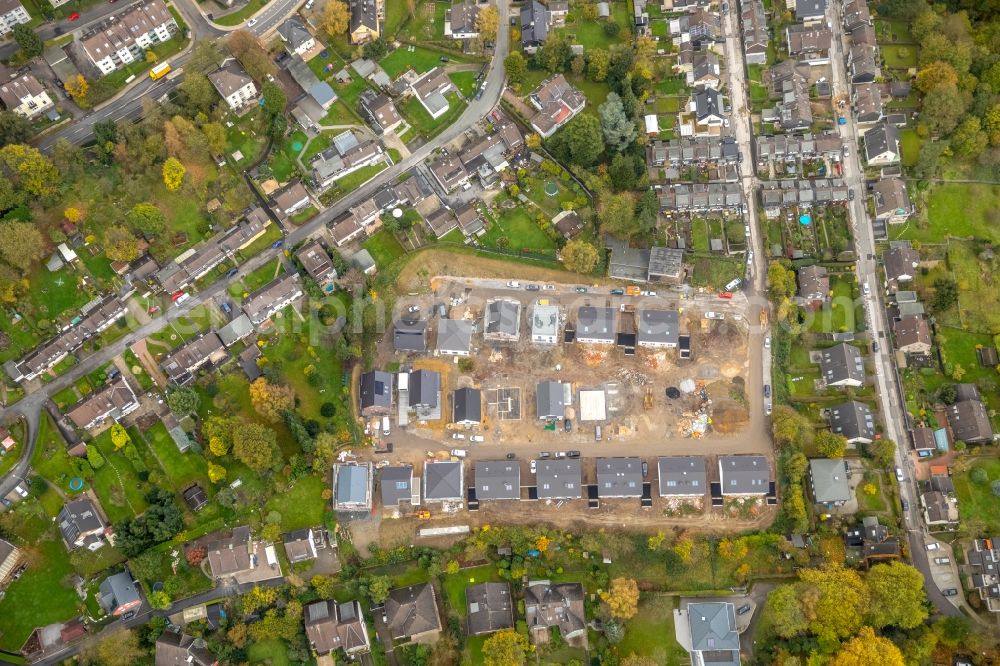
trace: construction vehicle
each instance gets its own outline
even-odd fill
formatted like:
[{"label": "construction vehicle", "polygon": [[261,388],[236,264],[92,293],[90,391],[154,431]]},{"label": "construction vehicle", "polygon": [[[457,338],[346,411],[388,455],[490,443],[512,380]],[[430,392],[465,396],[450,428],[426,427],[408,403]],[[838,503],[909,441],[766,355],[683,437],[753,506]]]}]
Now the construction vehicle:
[{"label": "construction vehicle", "polygon": [[768,323],[768,313],[766,309],[761,309],[759,317],[761,327],[766,327]]},{"label": "construction vehicle", "polygon": [[431,515],[431,512],[426,510],[418,512],[417,516],[419,520],[426,520],[430,519]]},{"label": "construction vehicle", "polygon": [[638,286],[627,286],[624,293],[628,296],[638,296],[642,293]]},{"label": "construction vehicle", "polygon": [[162,63],[157,65],[151,69],[149,74],[151,79],[155,81],[165,76],[171,72],[171,65],[168,63]]},{"label": "construction vehicle", "polygon": [[653,408],[653,390],[651,386],[647,386],[644,398],[644,409],[648,411]]}]

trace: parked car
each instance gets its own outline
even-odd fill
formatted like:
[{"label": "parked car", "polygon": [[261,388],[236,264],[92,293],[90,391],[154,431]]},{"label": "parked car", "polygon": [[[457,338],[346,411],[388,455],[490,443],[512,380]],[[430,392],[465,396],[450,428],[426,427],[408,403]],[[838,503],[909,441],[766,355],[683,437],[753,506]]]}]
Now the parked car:
[{"label": "parked car", "polygon": [[769,384],[765,384],[764,389],[764,394],[765,398],[770,398],[771,394],[771,388]]},{"label": "parked car", "polygon": [[520,288],[520,283],[516,281],[508,281],[506,286],[509,288]]},{"label": "parked car", "polygon": [[712,311],[708,311],[704,313],[704,317],[707,319],[724,320],[726,314]]},{"label": "parked car", "polygon": [[572,450],[567,452],[567,457],[570,458],[577,459],[581,457],[581,452],[578,450]]},{"label": "parked car", "polygon": [[718,295],[719,298],[729,300],[733,298],[733,293],[731,292],[720,292]]},{"label": "parked car", "polygon": [[467,451],[463,449],[452,449],[450,453],[453,456],[460,458],[465,458],[467,455]]},{"label": "parked car", "polygon": [[4,507],[10,508],[14,505],[12,501],[6,498],[0,498],[0,503],[2,503]]},{"label": "parked car", "polygon": [[872,344],[872,349],[873,353],[878,353],[880,349],[880,347],[878,341],[873,341]]},{"label": "parked car", "polygon": [[281,238],[278,240],[274,241],[271,246],[272,249],[277,249],[282,247],[284,242]]},{"label": "parked car", "polygon": [[766,349],[770,349],[771,345],[771,340],[770,336],[766,336],[764,342],[764,348]]},{"label": "parked car", "polygon": [[[733,291],[738,288],[739,288],[743,281],[739,278],[735,278],[725,285],[724,291]],[[749,226],[746,226],[747,232],[749,234]]]},{"label": "parked car", "polygon": [[485,437],[481,435],[471,435],[469,439],[470,439],[471,442],[480,443],[484,442],[485,441]]},{"label": "parked car", "polygon": [[751,610],[752,606],[749,603],[742,606],[737,610],[737,615],[741,615],[745,614]]},{"label": "parked car", "polygon": [[233,310],[231,303],[227,302],[223,302],[220,307],[225,314],[230,315]]},{"label": "parked car", "polygon": [[931,551],[935,551],[940,549],[941,548],[940,543],[936,542],[932,542],[927,544],[926,545],[926,550]]},{"label": "parked car", "polygon": [[855,199],[854,189],[849,189],[848,196],[849,194],[849,200],[852,201]]},{"label": "parked car", "polygon": [[68,16],[68,20],[71,22],[77,21],[80,17],[80,14],[77,12],[73,12]]},{"label": "parked car", "polygon": [[246,22],[246,27],[250,28],[255,26],[257,22],[257,18],[252,18]]},{"label": "parked car", "polygon": [[943,596],[949,597],[958,596],[958,590],[955,588],[947,588],[942,591]]},{"label": "parked car", "polygon": [[585,287],[576,287],[575,290],[578,293],[587,293],[588,289]]},{"label": "parked car", "polygon": [[595,426],[595,441],[601,441],[602,437],[602,429],[600,425]]},{"label": "parked car", "polygon": [[644,479],[648,477],[648,463],[645,461],[641,462],[642,476]]},{"label": "parked car", "polygon": [[391,431],[390,428],[390,421],[388,416],[382,416],[382,430],[383,436],[389,436]]},{"label": "parked car", "polygon": [[533,459],[530,462],[530,471],[533,475],[534,474],[536,473],[537,461]]},{"label": "parked car", "polygon": [[902,510],[905,512],[909,510],[909,505],[908,500],[904,499],[901,500]]},{"label": "parked car", "polygon": [[624,289],[620,288],[615,288],[617,289],[612,289],[610,292],[611,295],[623,296],[625,293]]},{"label": "parked car", "polygon": [[514,460],[517,458],[516,457],[515,453],[511,452],[506,454],[506,459],[509,460]]},{"label": "parked car", "polygon": [[28,493],[26,489],[20,485],[15,486],[15,490],[20,497],[24,498],[28,498]]},{"label": "parked car", "polygon": [[420,310],[420,306],[414,305],[409,307],[407,311],[408,313],[412,313],[419,312]]},{"label": "parked car", "polygon": [[563,451],[559,451],[555,453],[555,458],[559,459],[560,458],[564,458],[568,455]]},{"label": "parked car", "polygon": [[484,90],[483,88],[479,88],[476,93],[474,97],[475,100],[479,100],[482,97]]},{"label": "parked car", "polygon": [[452,439],[457,440],[465,440],[465,435],[462,433],[453,433],[452,435]]},{"label": "parked car", "polygon": [[897,479],[898,482],[903,482],[904,480],[904,475],[903,470],[899,467],[895,467],[895,475]]},{"label": "parked car", "polygon": [[547,459],[551,458],[551,452],[546,451],[542,451],[539,455],[539,459]]},{"label": "parked car", "polygon": [[530,284],[526,285],[525,289],[529,291],[540,291],[540,285]]},{"label": "parked car", "polygon": [[226,277],[227,279],[231,279],[237,275],[239,269],[235,267],[234,267],[227,272]]},{"label": "parked car", "polygon": [[543,291],[544,290],[555,290],[555,285],[554,285],[547,284],[542,286]]},{"label": "parked car", "polygon": [[568,433],[571,432],[572,428],[572,421],[569,419],[564,419],[564,424],[563,422],[564,430],[564,431]]},{"label": "parked car", "polygon": [[951,562],[950,558],[946,557],[934,557],[933,560],[934,564],[941,565],[947,565]]},{"label": "parked car", "polygon": [[446,56],[440,56],[439,61],[443,63],[445,63],[449,62],[449,58]]}]

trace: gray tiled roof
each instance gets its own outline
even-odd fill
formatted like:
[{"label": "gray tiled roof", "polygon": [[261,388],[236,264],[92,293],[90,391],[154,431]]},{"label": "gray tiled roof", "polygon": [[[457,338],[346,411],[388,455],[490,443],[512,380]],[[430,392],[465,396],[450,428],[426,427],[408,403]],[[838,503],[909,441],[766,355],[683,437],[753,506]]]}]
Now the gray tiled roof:
[{"label": "gray tiled roof", "polygon": [[397,506],[402,502],[408,502],[412,501],[413,469],[411,465],[386,466],[380,470],[379,476],[381,499],[384,506]]},{"label": "gray tiled roof", "polygon": [[520,499],[520,463],[516,460],[481,460],[474,463],[476,496],[478,500]]},{"label": "gray tiled roof", "polygon": [[580,459],[564,459],[537,460],[536,465],[536,482],[538,499],[579,499],[582,494],[582,467]]},{"label": "gray tiled roof", "polygon": [[769,490],[769,484],[771,477],[769,464],[765,456],[749,455],[719,456],[720,480],[723,495],[750,495],[754,494],[765,495]]},{"label": "gray tiled roof", "polygon": [[626,497],[638,497],[642,495],[642,479],[641,462],[639,458],[614,457],[616,458],[598,458],[596,466],[597,484],[599,497],[603,498]]},{"label": "gray tiled roof", "polygon": [[424,497],[426,501],[461,500],[464,496],[464,462],[460,461],[441,461],[429,462],[425,464],[423,481],[424,485]]},{"label": "gray tiled roof", "polygon": [[671,456],[657,458],[658,469],[659,491],[660,496],[690,495],[695,496],[703,496],[708,490],[706,459],[701,456]]}]

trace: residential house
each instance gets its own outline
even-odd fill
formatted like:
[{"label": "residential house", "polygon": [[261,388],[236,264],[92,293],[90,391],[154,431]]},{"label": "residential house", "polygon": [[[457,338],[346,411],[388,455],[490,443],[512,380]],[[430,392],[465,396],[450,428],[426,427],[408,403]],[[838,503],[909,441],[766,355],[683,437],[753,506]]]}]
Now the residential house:
[{"label": "residential house", "polygon": [[682,136],[714,136],[719,134],[727,115],[721,93],[711,88],[702,88],[697,90],[693,93],[688,106],[689,113],[693,114],[694,127],[682,123]]},{"label": "residential house", "polygon": [[769,40],[767,17],[761,0],[751,0],[740,4],[742,12],[743,41],[746,63],[766,65]]},{"label": "residential house", "polygon": [[852,44],[863,44],[878,48],[878,43],[877,36],[873,27],[867,24],[863,24],[858,26],[849,32]]},{"label": "residential house", "polygon": [[238,111],[254,102],[258,93],[255,83],[240,63],[234,57],[228,57],[219,68],[208,75],[210,81],[231,110]]},{"label": "residential house", "polygon": [[437,638],[442,628],[434,586],[428,582],[407,587],[391,590],[385,602],[383,612],[384,621],[388,628],[393,640],[418,643],[433,643]]},{"label": "residential house", "polygon": [[871,17],[868,6],[867,0],[849,0],[843,4],[842,16],[844,28],[848,31],[852,31],[861,26],[871,26]]},{"label": "residential house", "polygon": [[102,423],[108,418],[117,421],[136,410],[140,403],[128,383],[122,375],[83,399],[67,412],[67,416],[80,429],[90,429]]},{"label": "residential house", "polygon": [[582,478],[582,467],[580,459],[561,458],[563,459],[546,459],[536,461],[536,482],[537,496],[539,500],[559,500],[580,499],[583,487]]},{"label": "residential house", "polygon": [[435,120],[448,111],[449,105],[446,95],[457,90],[451,80],[441,67],[435,67],[412,83],[411,89],[420,103]]},{"label": "residential house", "polygon": [[350,137],[345,144],[335,145],[321,152],[314,157],[311,163],[313,179],[317,188],[324,189],[329,187],[338,180],[363,168],[385,160],[385,155],[381,142],[369,140],[360,143],[349,129],[345,134]]},{"label": "residential house", "polygon": [[890,248],[883,253],[882,259],[890,292],[898,291],[900,284],[912,282],[915,277],[920,260],[917,252],[912,247],[908,241],[904,242],[890,243]]},{"label": "residential house", "polygon": [[359,109],[377,135],[391,132],[401,125],[403,121],[390,97],[384,93],[377,94],[370,90],[365,90],[360,96],[358,101]]},{"label": "residential house", "polygon": [[796,20],[807,24],[825,22],[828,0],[794,0],[795,16]]},{"label": "residential house", "polygon": [[520,500],[520,463],[516,460],[477,460],[474,464],[474,483],[476,499],[480,501],[497,500]]},{"label": "residential house", "polygon": [[552,27],[559,27],[564,26],[569,12],[569,2],[566,0],[548,0],[547,7],[549,14]]},{"label": "residential house", "polygon": [[136,583],[127,569],[121,572],[109,576],[100,584],[97,597],[100,606],[109,614],[115,617],[121,616],[130,612],[134,613],[142,604],[142,599],[137,588]]},{"label": "residential house", "polygon": [[674,167],[691,166],[713,166],[719,168],[735,166],[739,161],[739,152],[735,142],[731,137],[723,137],[720,141],[719,137],[683,137],[666,141],[656,140],[649,143],[647,149],[647,162],[652,166],[670,166]]},{"label": "residential house", "polygon": [[348,657],[370,651],[370,641],[360,602],[353,600],[339,603],[334,600],[319,600],[305,606],[303,612],[305,629],[310,645],[318,656],[328,655],[337,650],[343,650]]},{"label": "residential house", "polygon": [[537,0],[529,0],[521,7],[520,14],[521,48],[525,53],[532,54],[546,41],[550,24],[549,12],[546,7]]},{"label": "residential house", "polygon": [[581,306],[577,312],[577,320],[576,341],[583,343],[606,344],[614,344],[616,340],[618,309],[608,307]]},{"label": "residential house", "polygon": [[848,547],[860,548],[862,556],[868,564],[875,562],[899,558],[901,551],[899,537],[891,536],[887,527],[880,524],[878,518],[874,516],[863,517],[861,526],[856,526],[848,530],[845,537],[845,542]]},{"label": "residential house", "polygon": [[250,528],[246,526],[240,526],[234,528],[224,535],[209,541],[206,546],[209,567],[213,578],[220,579],[224,578],[238,580],[252,577],[255,569],[263,563],[256,560],[257,547],[251,536]]},{"label": "residential house", "polygon": [[657,458],[657,464],[659,495],[663,497],[703,497],[709,489],[706,460],[703,456],[668,456]]},{"label": "residential house", "polygon": [[925,425],[919,425],[912,428],[909,433],[912,446],[916,451],[920,452],[924,451],[929,452],[936,450],[937,446],[934,431]]},{"label": "residential house", "polygon": [[210,330],[184,343],[167,354],[160,362],[160,366],[166,375],[170,383],[180,386],[184,386],[193,381],[195,372],[204,366],[217,363],[227,358],[224,344],[216,331]]},{"label": "residential house", "polygon": [[610,457],[606,458],[598,458],[596,464],[597,493],[600,499],[642,497],[643,487],[641,463],[640,458],[623,457]]},{"label": "residential house", "polygon": [[550,627],[558,627],[563,640],[570,640],[585,636],[586,626],[583,585],[576,583],[553,583],[547,580],[529,581],[524,591],[526,624],[531,634],[537,636],[548,636]]},{"label": "residential house", "polygon": [[411,320],[402,319],[394,323],[393,334],[393,341],[395,352],[423,353],[427,352],[427,321],[417,319]]},{"label": "residential house", "polygon": [[163,632],[156,641],[154,666],[215,666],[219,663],[208,649],[204,640],[168,629]]},{"label": "residential house", "polygon": [[827,269],[819,264],[800,268],[797,275],[798,287],[798,296],[808,302],[821,304],[829,301],[830,287],[830,282]]},{"label": "residential house", "polygon": [[[103,76],[137,61],[144,62],[145,52],[157,44],[168,41],[178,30],[178,25],[163,0],[146,0],[132,5],[91,27],[86,28],[77,41],[83,52]],[[0,26],[7,24],[8,20],[1,20]]]},{"label": "residential house", "polygon": [[837,507],[842,506],[852,498],[851,491],[847,478],[847,471],[846,462],[842,459],[814,458],[809,461],[811,485],[815,502],[828,507]]},{"label": "residential house", "polygon": [[297,16],[293,16],[280,25],[278,29],[278,34],[290,54],[294,55],[303,56],[312,49],[316,48],[317,42],[313,36],[302,23]]},{"label": "residential house", "polygon": [[553,345],[559,343],[560,335],[559,315],[560,311],[558,305],[543,305],[535,304],[532,310],[531,317],[531,339],[534,344]]},{"label": "residential house", "polygon": [[877,48],[868,44],[860,43],[852,46],[848,54],[848,67],[850,83],[855,84],[871,82],[882,75],[879,65]]},{"label": "residential house", "polygon": [[71,551],[84,546],[89,550],[96,551],[104,545],[103,537],[106,527],[93,502],[87,496],[67,501],[63,506],[56,519],[61,535],[67,547]]},{"label": "residential house", "polygon": [[820,351],[820,364],[821,374],[826,386],[845,387],[859,387],[864,385],[865,377],[864,363],[860,351],[856,346],[845,343],[841,343],[833,347]]},{"label": "residential house", "polygon": [[519,340],[521,312],[521,302],[515,299],[487,299],[484,320],[484,340],[515,341]]},{"label": "residential house", "polygon": [[718,458],[721,490],[724,497],[737,496],[763,496],[768,494],[771,481],[770,468],[768,461],[764,456],[750,455],[725,455]]},{"label": "residential house", "polygon": [[547,380],[538,383],[536,389],[536,410],[537,418],[544,420],[552,420],[563,419],[565,415],[565,409],[571,402],[568,397],[571,389],[570,385],[557,381]]},{"label": "residential house", "polygon": [[993,440],[993,432],[989,416],[974,384],[959,384],[956,388],[957,397],[956,402],[946,408],[946,414],[952,434],[953,440],[964,442],[968,444],[985,443]]},{"label": "residential house", "polygon": [[[470,175],[459,158],[451,155],[444,155],[430,163],[428,167],[433,177],[446,192],[450,192],[468,183]],[[449,215],[454,219],[454,215],[449,211]],[[454,225],[457,226],[457,220]]]},{"label": "residential house", "polygon": [[[382,505],[387,508],[392,507],[398,508],[403,503],[413,503],[414,493],[414,481],[412,465],[405,464],[385,467],[380,470],[379,475],[380,492]],[[420,503],[418,498],[416,503]]]},{"label": "residential house", "polygon": [[485,233],[485,223],[476,205],[476,201],[468,201],[454,210],[455,217],[459,227],[466,238],[471,238],[475,236],[479,236]]},{"label": "residential house", "polygon": [[289,217],[311,205],[308,192],[299,180],[295,180],[271,195],[272,202],[278,212],[285,217]]},{"label": "residential house", "polygon": [[788,132],[808,129],[812,124],[813,120],[811,103],[809,96],[809,85],[807,75],[801,71],[798,62],[794,60],[787,60],[771,67],[771,82],[773,90],[779,99],[774,111],[777,121]]},{"label": "residential house", "polygon": [[227,324],[218,331],[218,335],[224,346],[228,348],[251,335],[254,331],[254,326],[249,317],[245,314],[240,314],[234,318]]},{"label": "residential house", "polygon": [[424,493],[424,503],[432,502],[439,503],[447,502],[452,503],[462,502],[464,498],[464,464],[462,460],[452,461],[434,461],[425,462],[423,479]]},{"label": "residential house", "polygon": [[[842,154],[843,140],[834,131],[816,135],[809,133],[798,135],[777,135],[768,137],[764,136],[758,137],[756,141],[758,160],[762,166],[766,166],[769,161],[784,160],[790,156],[799,157],[821,157],[832,158]],[[817,179],[828,184],[835,183],[843,183],[839,179]]]},{"label": "residential house", "polygon": [[53,101],[45,89],[32,74],[28,73],[20,76],[0,86],[0,100],[7,109],[25,118],[33,119],[54,106]]},{"label": "residential house", "polygon": [[954,528],[959,522],[958,500],[953,496],[936,490],[931,490],[920,495],[920,502],[923,512],[924,522],[930,526],[950,526]]},{"label": "residential house", "polygon": [[678,343],[679,329],[679,313],[674,310],[662,310],[640,309],[636,318],[637,338],[637,346],[655,349],[664,348],[676,348]]},{"label": "residential house", "polygon": [[438,355],[453,356],[469,356],[471,352],[471,340],[476,326],[468,320],[440,319],[438,326],[436,351]]},{"label": "residential house", "polygon": [[717,55],[711,52],[703,52],[693,54],[691,65],[691,71],[687,73],[687,83],[689,87],[699,86],[708,88],[717,89],[721,83],[720,68],[720,61]]},{"label": "residential house", "polygon": [[320,548],[325,548],[325,541],[322,531],[315,531],[311,528],[304,528],[284,534],[283,545],[290,564],[296,564],[317,559],[317,542],[321,544]]},{"label": "residential house", "polygon": [[14,575],[25,561],[24,553],[18,548],[4,539],[0,538],[0,593],[4,590]]},{"label": "residential house", "polygon": [[260,325],[285,308],[298,300],[304,295],[299,274],[294,274],[279,276],[264,286],[250,294],[243,302],[243,309],[254,325]]},{"label": "residential house", "polygon": [[891,224],[902,224],[914,213],[914,208],[909,198],[905,182],[896,176],[890,176],[879,179],[872,188],[875,210],[875,219],[887,222]]},{"label": "residential house", "polygon": [[696,48],[711,48],[722,34],[720,16],[704,7],[695,7],[689,9],[688,13],[668,20],[668,30],[673,38],[674,44],[680,46],[690,43]]},{"label": "residential house", "polygon": [[391,412],[392,400],[393,374],[377,370],[372,370],[361,375],[360,381],[359,400],[362,417],[381,416],[387,415]]},{"label": "residential house", "polygon": [[362,235],[365,229],[357,220],[349,210],[333,220],[329,226],[331,235],[336,246],[341,247]]},{"label": "residential house", "polygon": [[377,39],[381,34],[381,21],[384,11],[383,4],[384,0],[350,0],[350,13],[349,32],[351,44],[362,44]]},{"label": "residential house", "polygon": [[497,181],[500,174],[509,167],[509,159],[518,153],[524,146],[524,139],[518,127],[503,115],[495,122],[493,132],[483,136],[461,151],[460,158],[466,171],[470,174],[477,174],[485,187],[489,187]]},{"label": "residential house", "polygon": [[410,373],[409,372],[408,389],[409,406],[412,408],[435,409],[439,406],[439,398],[441,390],[441,374],[431,370],[418,370]]},{"label": "residential house", "polygon": [[370,463],[350,463],[334,464],[333,469],[333,498],[335,511],[352,512],[370,511],[372,507],[373,481],[373,467]]},{"label": "residential house", "polygon": [[479,389],[466,387],[455,390],[453,397],[453,415],[452,422],[467,427],[481,424],[481,392]]},{"label": "residential house", "polygon": [[506,582],[485,582],[467,586],[465,590],[467,616],[467,632],[469,636],[477,636],[489,634],[504,629],[514,629],[514,604],[510,584]]},{"label": "residential house", "polygon": [[906,354],[919,355],[928,355],[932,347],[932,340],[927,320],[916,316],[909,316],[892,322],[896,349]]},{"label": "residential house", "polygon": [[795,24],[786,28],[786,40],[789,56],[812,66],[828,64],[833,37],[832,31],[825,25],[809,25]]},{"label": "residential house", "polygon": [[470,0],[459,0],[452,4],[450,8],[445,11],[444,32],[444,37],[459,40],[472,39],[479,36],[477,21],[479,13],[479,6]]},{"label": "residential house", "polygon": [[[295,100],[301,100],[295,107],[292,113],[306,129],[315,130],[315,123],[321,122],[323,116],[337,100],[338,96],[329,83],[320,79],[300,54],[292,54],[285,64],[285,69],[294,82],[308,98],[292,93]],[[305,114],[305,119],[300,115]]]},{"label": "residential house", "polygon": [[5,36],[12,32],[16,25],[27,23],[31,21],[31,17],[19,0],[3,0],[0,4],[0,34]]},{"label": "residential house", "polygon": [[[549,137],[584,109],[586,102],[586,97],[577,89],[568,83],[564,75],[560,73],[545,80],[529,95],[529,102],[538,111],[530,120],[532,127],[544,138]],[[531,0],[532,4],[540,4],[535,0]]]},{"label": "residential house", "polygon": [[688,602],[682,614],[686,614],[691,644],[690,652],[692,664],[698,666],[709,664],[713,666],[740,666],[740,640],[736,625],[735,605],[730,602],[693,602]]},{"label": "residential house", "polygon": [[978,591],[987,609],[993,612],[1000,612],[1000,537],[993,537],[973,540],[973,546],[966,554],[966,560],[972,572],[969,578],[970,587]]},{"label": "residential house", "polygon": [[873,124],[884,120],[884,107],[880,87],[874,82],[856,84],[853,89],[854,99],[854,107],[856,119],[859,124]]},{"label": "residential house", "polygon": [[833,406],[828,410],[829,414],[830,431],[845,436],[848,444],[871,443],[876,437],[876,433],[874,417],[870,408],[867,404],[854,400]]},{"label": "residential house", "polygon": [[337,278],[337,272],[333,266],[331,257],[316,239],[308,242],[296,251],[295,256],[310,277],[318,283],[322,285]]}]

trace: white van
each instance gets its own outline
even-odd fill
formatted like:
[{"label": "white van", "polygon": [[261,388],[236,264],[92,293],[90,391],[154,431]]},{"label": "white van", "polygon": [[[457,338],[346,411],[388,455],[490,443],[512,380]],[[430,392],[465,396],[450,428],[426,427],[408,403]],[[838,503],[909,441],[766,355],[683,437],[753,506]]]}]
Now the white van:
[{"label": "white van", "polygon": [[383,436],[390,436],[390,421],[388,416],[382,416],[382,432]]},{"label": "white van", "polygon": [[467,455],[467,451],[463,449],[451,449],[451,455],[460,458],[465,458]]}]

